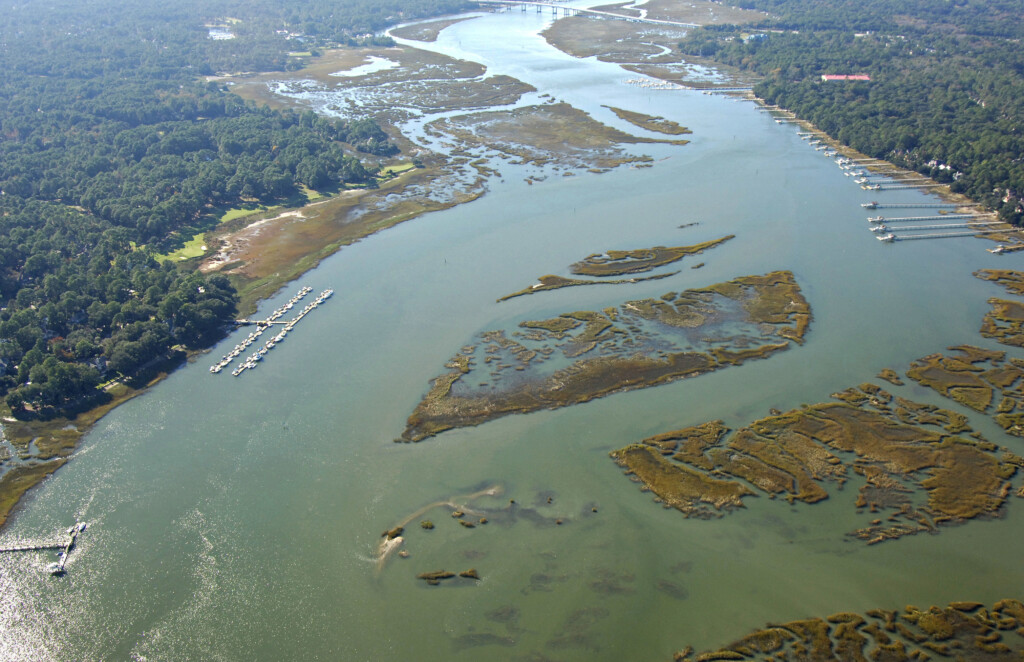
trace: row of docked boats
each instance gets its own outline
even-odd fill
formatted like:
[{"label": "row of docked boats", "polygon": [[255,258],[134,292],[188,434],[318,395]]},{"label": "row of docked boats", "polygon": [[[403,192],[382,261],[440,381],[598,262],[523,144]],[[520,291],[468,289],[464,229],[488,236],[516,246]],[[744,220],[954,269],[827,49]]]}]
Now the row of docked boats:
[{"label": "row of docked boats", "polygon": [[246,370],[254,368],[271,349],[284,340],[287,335],[304,316],[316,308],[334,293],[333,289],[324,290],[311,302],[302,308],[298,314],[286,323],[277,321],[290,311],[313,290],[306,285],[284,305],[273,311],[269,317],[256,323],[256,330],[250,333],[217,363],[210,367],[210,372],[216,374],[222,371],[248,348],[257,343],[263,334],[275,324],[283,324],[283,329],[274,335],[255,351],[244,359],[242,363],[231,372],[236,377]]},{"label": "row of docked boats", "polygon": [[246,338],[238,344],[216,364],[210,367],[210,372],[215,374],[220,372],[251,345],[256,342],[265,330],[274,322],[284,315],[306,296],[314,290],[310,286],[304,286],[282,306],[274,310],[266,320],[257,323],[257,330],[248,334]]},{"label": "row of docked boats", "polygon": [[287,335],[303,317],[316,308],[333,294],[333,289],[327,289],[322,292],[311,302],[302,308],[298,314],[284,325],[283,329],[269,340],[261,347],[243,361],[236,369],[232,371],[232,375],[237,377],[246,370],[255,369],[264,356],[279,343],[283,341]]},{"label": "row of docked boats", "polygon": [[813,147],[817,151],[823,152],[823,155],[830,158],[836,154],[835,149],[826,143],[823,143],[816,133],[800,133],[801,140],[807,140],[809,145]]}]

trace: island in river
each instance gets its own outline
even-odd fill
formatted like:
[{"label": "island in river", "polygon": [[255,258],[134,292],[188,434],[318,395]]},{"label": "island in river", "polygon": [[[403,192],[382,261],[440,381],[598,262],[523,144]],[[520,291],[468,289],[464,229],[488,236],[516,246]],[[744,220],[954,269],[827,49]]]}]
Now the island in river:
[{"label": "island in river", "polygon": [[550,274],[539,277],[538,283],[524,289],[499,298],[499,302],[520,296],[567,287],[601,284],[617,284],[636,283],[667,278],[679,272],[671,272],[638,278],[618,279],[609,279],[610,276],[623,276],[636,273],[644,273],[681,260],[685,256],[701,254],[704,250],[713,248],[733,238],[733,234],[717,239],[690,246],[671,247],[657,246],[649,249],[617,250],[609,251],[605,254],[593,254],[569,266],[569,271],[576,275],[585,275],[605,279],[601,280],[591,280],[571,278]]},{"label": "island in river", "polygon": [[445,364],[452,371],[438,376],[410,417],[400,441],[420,441],[448,429],[477,425],[504,415],[568,406],[621,391],[650,387],[771,355],[803,341],[811,319],[811,310],[791,272],[780,271],[760,276],[747,276],[705,288],[665,294],[659,299],[632,301],[601,311],[572,311],[551,319],[523,321],[511,335],[500,329],[483,333]]},{"label": "island in river", "polygon": [[[744,499],[762,494],[812,504],[828,498],[827,482],[840,487],[855,474],[864,478],[854,505],[869,523],[848,534],[872,544],[922,532],[938,532],[940,526],[981,518],[998,518],[1012,494],[1024,499],[1024,487],[1016,482],[1024,457],[988,441],[969,426],[966,417],[952,410],[915,402],[869,383],[834,394],[837,403],[822,403],[761,419],[731,434],[719,420],[659,434],[610,453],[613,459],[635,480],[657,495],[657,501],[688,516],[718,517],[744,505]],[[952,354],[933,354],[911,363],[905,376],[975,411],[988,414],[1010,435],[1024,436],[1024,359],[1007,356],[1006,352],[965,345],[950,348]],[[981,334],[1013,347],[1019,345],[1019,300],[989,299],[993,307],[983,321]],[[1007,270],[982,270],[975,276],[1002,284],[1011,294],[1024,295],[1024,273]],[[905,385],[897,372],[886,368],[880,376],[897,387]]]},{"label": "island in river", "polygon": [[1024,604],[1014,598],[996,602],[991,608],[977,602],[955,602],[944,608],[936,606],[923,609],[910,605],[901,610],[872,609],[863,614],[842,613],[767,626],[717,651],[711,651],[695,656],[691,647],[674,654],[674,662],[709,662],[713,660],[806,660],[812,662],[870,660],[887,660],[894,662],[950,658],[983,662],[1020,659],[1017,653],[1024,648]]}]

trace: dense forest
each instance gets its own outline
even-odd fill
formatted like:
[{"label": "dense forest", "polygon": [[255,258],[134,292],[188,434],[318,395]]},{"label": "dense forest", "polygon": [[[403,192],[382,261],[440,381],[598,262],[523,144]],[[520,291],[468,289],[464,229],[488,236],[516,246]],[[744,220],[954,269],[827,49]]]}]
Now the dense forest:
[{"label": "dense forest", "polygon": [[[1024,34],[1020,0],[832,0],[826,3],[800,0],[733,0],[731,4],[767,12],[772,18],[756,28],[715,27],[694,31],[680,45],[682,51],[755,71],[764,77],[754,91],[759,97],[797,113],[837,139],[870,156],[885,159],[930,176],[998,211],[1002,218],[1020,226],[1024,218],[1024,51],[1019,43]],[[822,81],[822,74],[869,74],[871,81]]]},{"label": "dense forest", "polygon": [[[50,416],[103,398],[96,386],[113,375],[129,374],[163,357],[172,347],[199,348],[218,338],[236,311],[237,296],[229,280],[157,262],[155,257],[220,210],[245,203],[272,203],[308,190],[374,185],[375,167],[364,162],[365,155],[388,156],[398,151],[385,132],[370,119],[345,121],[323,118],[309,112],[274,111],[244,102],[203,77],[222,72],[284,70],[299,65],[293,53],[381,38],[371,33],[401,20],[463,9],[463,0],[346,1],[298,0],[285,4],[268,0],[163,3],[155,0],[35,0],[6,5],[0,16],[0,276],[0,390],[15,416]],[[233,38],[211,39],[211,27]]]}]

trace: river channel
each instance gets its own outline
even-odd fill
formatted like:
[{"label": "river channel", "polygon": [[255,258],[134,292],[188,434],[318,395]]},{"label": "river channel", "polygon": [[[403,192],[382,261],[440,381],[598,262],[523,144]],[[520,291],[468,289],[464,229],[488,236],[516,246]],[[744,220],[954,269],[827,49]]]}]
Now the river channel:
[{"label": "river channel", "polygon": [[[797,135],[797,129],[728,96],[641,88],[625,82],[637,76],[613,64],[570,57],[547,44],[538,34],[553,18],[532,12],[485,15],[455,24],[423,47],[484,64],[491,73],[511,75],[628,133],[644,133],[616,117],[605,105],[667,118],[693,130],[689,145],[641,145],[629,148],[653,157],[653,166],[525,182],[527,167],[500,163],[484,197],[404,223],[340,251],[260,307],[269,313],[302,285],[336,291],[252,372],[212,375],[207,369],[245,334],[243,330],[98,422],[73,460],[32,493],[0,536],[0,542],[52,538],[79,519],[89,524],[60,579],[45,573],[50,554],[0,554],[0,658],[7,660],[664,660],[688,644],[700,650],[723,645],[766,623],[850,611],[975,600],[989,604],[1023,585],[1024,501],[1012,498],[1004,517],[869,546],[845,536],[854,526],[848,495],[811,506],[761,498],[721,520],[687,519],[652,502],[608,457],[608,452],[656,433],[717,419],[738,428],[769,412],[827,400],[832,393],[957,343],[1006,349],[980,337],[978,327],[997,286],[971,277],[978,268],[1023,268],[1024,256],[993,256],[974,238],[881,243],[868,231],[861,203],[935,201],[915,190],[867,193]],[[392,443],[444,362],[480,332],[575,310],[590,310],[776,270],[792,270],[814,314],[805,343],[777,355],[672,384],[615,395],[559,410],[510,416],[412,444]],[[574,287],[495,303],[498,299],[595,252],[692,244],[736,234],[667,280],[603,287]],[[502,492],[466,503],[494,520],[472,529],[457,525],[443,506],[413,520],[405,537],[409,558],[393,557],[380,569],[374,558],[383,532],[430,503],[492,487]],[[481,578],[426,586],[417,573],[475,568]],[[976,414],[970,421],[989,438],[1024,455],[1024,445]],[[970,413],[924,389],[908,385],[899,394]],[[503,517],[512,498],[521,514]]]}]

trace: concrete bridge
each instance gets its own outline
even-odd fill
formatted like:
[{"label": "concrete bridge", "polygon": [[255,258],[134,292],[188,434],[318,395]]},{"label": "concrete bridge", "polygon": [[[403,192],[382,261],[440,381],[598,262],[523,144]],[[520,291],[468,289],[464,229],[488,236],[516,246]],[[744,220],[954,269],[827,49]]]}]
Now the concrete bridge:
[{"label": "concrete bridge", "polygon": [[510,8],[517,7],[524,11],[531,7],[540,12],[548,9],[555,15],[574,16],[578,15],[628,21],[638,23],[650,24],[691,29],[701,27],[697,24],[628,16],[605,11],[572,7],[552,2],[548,2],[528,0],[473,0],[481,5]]}]

